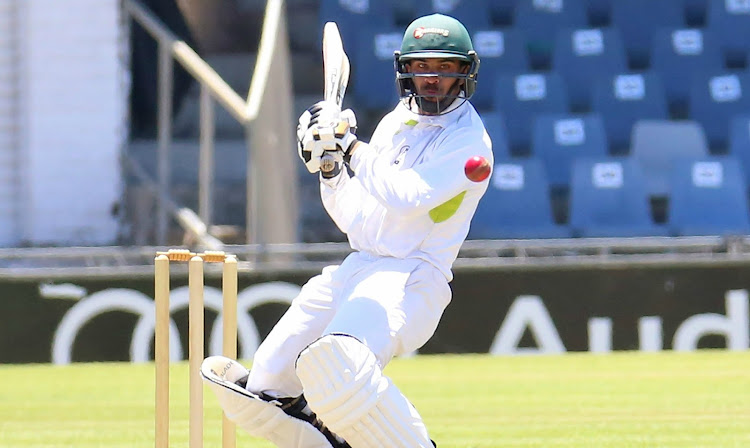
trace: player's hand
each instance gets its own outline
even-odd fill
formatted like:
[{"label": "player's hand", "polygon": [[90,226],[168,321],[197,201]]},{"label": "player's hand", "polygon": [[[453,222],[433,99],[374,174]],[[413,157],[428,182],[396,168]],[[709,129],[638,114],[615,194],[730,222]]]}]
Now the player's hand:
[{"label": "player's hand", "polygon": [[304,134],[307,129],[321,122],[329,122],[338,121],[341,111],[340,107],[336,103],[329,101],[319,101],[311,106],[306,110],[302,114],[299,118],[297,130],[299,139],[301,139],[300,132]]},{"label": "player's hand", "polygon": [[323,148],[313,144],[313,137],[310,129],[314,127],[321,121],[321,117],[327,122],[336,121],[341,113],[339,106],[334,103],[329,101],[319,101],[303,112],[299,118],[297,127],[298,155],[305,165],[309,172],[314,173],[320,171],[320,159],[323,154]]},{"label": "player's hand", "polygon": [[343,167],[346,157],[358,140],[347,120],[341,120],[332,126],[324,126],[319,124],[312,128],[312,135],[315,143],[320,145],[324,150],[320,164],[321,175],[325,178],[330,178],[338,175]]},{"label": "player's hand", "polygon": [[[313,105],[301,115],[297,129],[298,145],[298,155],[310,173],[317,173],[320,169],[320,160],[326,150],[335,150],[343,144],[350,145],[352,139],[356,140],[355,134],[356,130],[356,117],[351,109],[340,111],[337,105],[330,102],[322,101]],[[341,151],[348,151],[349,146],[343,146]]]}]

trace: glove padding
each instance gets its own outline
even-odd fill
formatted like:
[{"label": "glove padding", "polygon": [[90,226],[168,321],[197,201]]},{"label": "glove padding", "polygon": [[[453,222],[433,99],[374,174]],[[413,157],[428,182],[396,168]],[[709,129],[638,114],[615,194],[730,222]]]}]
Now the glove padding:
[{"label": "glove padding", "polygon": [[297,134],[298,132],[298,139],[300,142],[307,129],[321,122],[331,122],[338,121],[342,112],[339,106],[332,102],[323,100],[316,103],[303,112],[298,121]]},{"label": "glove padding", "polygon": [[322,101],[313,105],[300,116],[297,130],[298,146],[298,155],[310,173],[315,173],[321,170],[321,159],[326,152],[342,151],[341,157],[348,152],[351,146],[356,139],[356,117],[351,109],[341,111],[335,103]]},{"label": "glove padding", "polygon": [[357,140],[349,125],[348,121],[342,120],[332,126],[324,126],[319,124],[311,129],[314,144],[322,147],[324,151],[320,160],[320,167],[321,175],[325,178],[329,178],[337,176],[340,172],[343,166],[344,160]]}]

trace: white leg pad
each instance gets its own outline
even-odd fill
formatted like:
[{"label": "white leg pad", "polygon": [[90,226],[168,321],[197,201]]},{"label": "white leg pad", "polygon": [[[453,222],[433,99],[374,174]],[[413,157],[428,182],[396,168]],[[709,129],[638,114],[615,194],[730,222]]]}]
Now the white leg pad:
[{"label": "white leg pad", "polygon": [[237,424],[236,425],[254,436],[264,438],[270,441],[280,448],[332,448],[331,444],[320,431],[307,422],[288,415],[275,403],[267,401],[238,385],[234,382],[247,375],[248,370],[236,361],[220,356],[213,356],[204,360],[201,367],[201,373],[203,380],[216,395],[221,406],[228,418]]},{"label": "white leg pad", "polygon": [[345,439],[354,448],[433,448],[432,444],[421,416],[393,383],[384,375],[373,353],[363,344],[354,338],[344,335],[328,335],[314,342],[301,352],[296,365],[297,374],[303,386],[304,393],[309,405],[326,426]]}]

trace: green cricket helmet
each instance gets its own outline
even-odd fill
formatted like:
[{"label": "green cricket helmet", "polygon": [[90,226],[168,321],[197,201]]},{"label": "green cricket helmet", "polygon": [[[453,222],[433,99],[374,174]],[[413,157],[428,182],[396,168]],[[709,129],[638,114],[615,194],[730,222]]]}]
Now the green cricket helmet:
[{"label": "green cricket helmet", "polygon": [[[443,113],[458,97],[465,101],[471,97],[476,89],[477,78],[480,61],[473,47],[469,33],[460,21],[452,17],[440,14],[433,14],[416,19],[407,27],[402,41],[401,50],[394,53],[396,77],[400,98],[408,103],[414,100],[422,111],[432,114]],[[459,90],[438,101],[425,100],[430,96],[417,93],[413,80],[417,77],[435,77],[433,76],[449,77],[458,79]],[[422,73],[418,74],[409,72],[405,66],[412,60],[429,58],[454,59],[462,62],[462,67],[469,66],[465,73]]]}]

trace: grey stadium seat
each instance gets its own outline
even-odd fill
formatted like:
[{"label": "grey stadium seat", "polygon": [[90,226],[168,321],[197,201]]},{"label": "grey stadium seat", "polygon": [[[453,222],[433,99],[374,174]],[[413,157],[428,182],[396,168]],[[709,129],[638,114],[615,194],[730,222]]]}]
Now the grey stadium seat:
[{"label": "grey stadium seat", "polygon": [[694,121],[640,120],[633,126],[631,154],[641,167],[644,173],[646,188],[649,196],[668,196],[670,188],[669,174],[674,164],[679,160],[690,158],[703,157],[709,154],[706,136],[700,124]]}]

